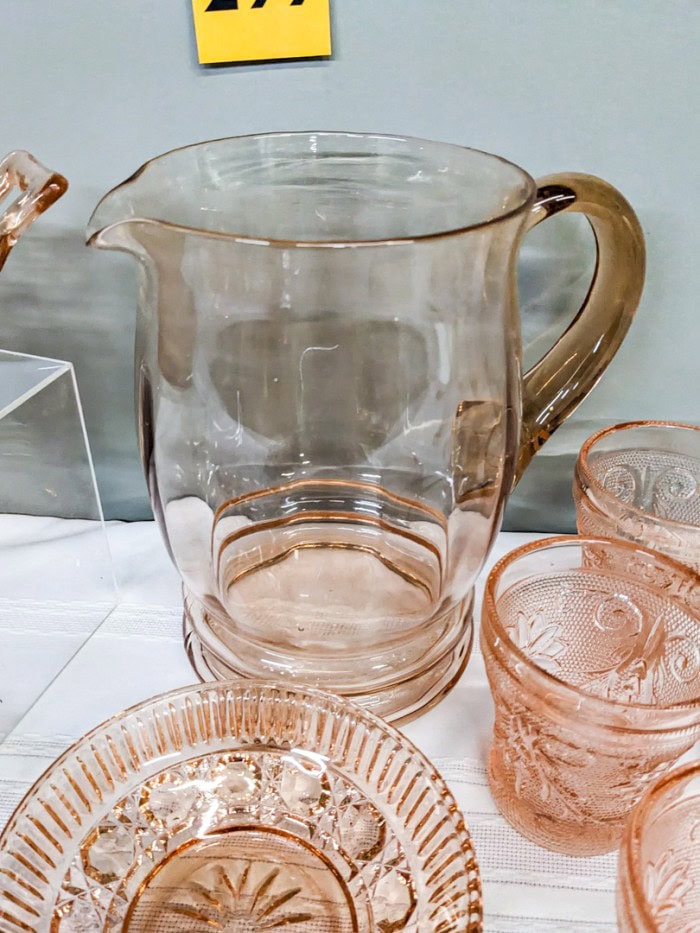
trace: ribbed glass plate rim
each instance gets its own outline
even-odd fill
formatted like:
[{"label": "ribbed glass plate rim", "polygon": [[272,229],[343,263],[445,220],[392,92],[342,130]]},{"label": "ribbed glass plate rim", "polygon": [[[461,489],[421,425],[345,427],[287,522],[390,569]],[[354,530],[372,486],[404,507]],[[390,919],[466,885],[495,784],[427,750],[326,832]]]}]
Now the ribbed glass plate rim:
[{"label": "ribbed glass plate rim", "polygon": [[[367,784],[386,812],[409,833],[415,848],[415,870],[429,894],[431,933],[453,933],[482,930],[482,897],[478,864],[468,827],[449,788],[429,760],[400,732],[370,712],[343,699],[321,691],[274,682],[245,680],[199,684],[164,693],[122,711],[80,738],[49,767],[23,798],[0,836],[0,930],[48,931],[56,894],[66,868],[90,825],[137,781],[154,772],[148,765],[172,765],[204,753],[224,751],[231,739],[250,745],[276,744],[318,753],[349,776]],[[369,744],[360,725],[377,737]]]}]

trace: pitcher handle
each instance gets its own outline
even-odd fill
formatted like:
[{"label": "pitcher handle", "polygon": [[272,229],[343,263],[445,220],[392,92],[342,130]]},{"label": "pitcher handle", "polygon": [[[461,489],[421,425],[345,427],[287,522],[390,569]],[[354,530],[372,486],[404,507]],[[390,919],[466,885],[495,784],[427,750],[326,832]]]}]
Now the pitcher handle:
[{"label": "pitcher handle", "polygon": [[1,270],[9,253],[21,235],[35,219],[65,193],[69,184],[63,176],[47,169],[28,152],[18,150],[8,154],[0,163],[0,203],[12,188],[18,187],[21,193],[0,215],[0,268]]},{"label": "pitcher handle", "polygon": [[645,248],[642,230],[634,211],[619,191],[601,179],[590,175],[567,173],[548,176],[538,181],[538,193],[525,229],[530,229],[547,218],[563,211],[585,213],[595,235],[597,250],[596,269],[584,303],[575,319],[551,349],[523,376],[523,406],[521,439],[514,483],[518,481],[528,463],[554,431],[573,411],[595,385],[617,351],[631,323],[642,293],[645,269]]}]

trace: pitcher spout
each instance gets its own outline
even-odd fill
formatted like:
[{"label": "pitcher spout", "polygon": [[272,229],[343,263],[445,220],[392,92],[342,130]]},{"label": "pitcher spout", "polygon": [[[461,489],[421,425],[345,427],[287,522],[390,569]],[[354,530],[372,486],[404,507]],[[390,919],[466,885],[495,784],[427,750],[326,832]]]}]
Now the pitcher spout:
[{"label": "pitcher spout", "polygon": [[150,250],[146,244],[162,238],[161,230],[176,227],[166,209],[169,185],[160,176],[158,166],[151,162],[140,167],[134,174],[105,194],[96,206],[88,223],[86,233],[86,244],[99,249],[123,251],[140,259]]},{"label": "pitcher spout", "polygon": [[140,243],[138,235],[138,228],[155,222],[138,214],[136,201],[130,187],[133,181],[129,180],[106,194],[97,205],[88,223],[86,233],[86,242],[88,246],[108,250],[117,250],[136,255],[140,254]]}]

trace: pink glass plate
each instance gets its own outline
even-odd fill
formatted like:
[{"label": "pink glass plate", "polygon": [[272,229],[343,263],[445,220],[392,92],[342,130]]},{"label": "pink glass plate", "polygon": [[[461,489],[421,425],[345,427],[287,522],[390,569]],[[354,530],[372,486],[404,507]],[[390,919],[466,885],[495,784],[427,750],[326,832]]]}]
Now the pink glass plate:
[{"label": "pink glass plate", "polygon": [[0,921],[2,931],[170,933],[248,933],[281,929],[286,933],[368,933],[396,931],[451,933],[481,930],[481,894],[478,868],[469,833],[448,789],[426,758],[395,730],[347,701],[315,691],[251,682],[197,685],[156,698],[114,717],[75,744],[38,781],[20,805],[0,838]]}]

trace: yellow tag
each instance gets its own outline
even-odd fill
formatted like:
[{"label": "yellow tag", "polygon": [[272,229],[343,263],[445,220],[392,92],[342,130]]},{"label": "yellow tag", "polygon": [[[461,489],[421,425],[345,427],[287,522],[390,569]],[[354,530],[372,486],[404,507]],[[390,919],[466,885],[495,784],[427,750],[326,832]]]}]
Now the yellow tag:
[{"label": "yellow tag", "polygon": [[192,0],[199,61],[204,64],[327,56],[331,54],[330,0]]}]

